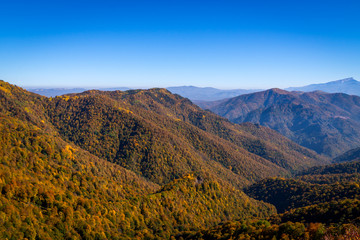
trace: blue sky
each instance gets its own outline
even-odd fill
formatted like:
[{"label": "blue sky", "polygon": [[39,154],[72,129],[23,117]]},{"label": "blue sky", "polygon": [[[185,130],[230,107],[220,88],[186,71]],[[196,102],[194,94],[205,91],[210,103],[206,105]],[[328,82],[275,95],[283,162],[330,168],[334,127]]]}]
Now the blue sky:
[{"label": "blue sky", "polygon": [[360,80],[360,31],[358,15],[360,4],[355,1],[248,1],[188,1],[184,0],[152,1],[111,1],[73,0],[31,1],[1,0],[0,8],[0,79],[20,86],[45,87],[163,87],[185,85],[208,86],[226,89],[233,88],[261,88],[299,86],[351,77]]}]

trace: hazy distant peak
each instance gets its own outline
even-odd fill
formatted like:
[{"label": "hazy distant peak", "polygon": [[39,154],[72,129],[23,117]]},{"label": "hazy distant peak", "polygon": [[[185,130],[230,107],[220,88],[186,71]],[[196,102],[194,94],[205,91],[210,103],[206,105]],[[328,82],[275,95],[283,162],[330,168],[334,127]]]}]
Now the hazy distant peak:
[{"label": "hazy distant peak", "polygon": [[326,85],[338,85],[355,84],[360,84],[360,82],[356,80],[352,77],[348,77],[350,78],[338,79],[340,80],[331,81],[326,83],[314,84],[309,85],[309,86]]},{"label": "hazy distant peak", "polygon": [[219,90],[221,89],[217,89],[212,87],[198,87],[191,85],[187,85],[189,86],[182,86],[168,87],[170,89],[214,89]]},{"label": "hazy distant peak", "polygon": [[182,96],[194,101],[211,101],[224,99],[233,97],[238,96],[244,94],[255,92],[261,90],[247,89],[235,89],[227,90],[219,89],[211,87],[205,87],[185,86],[178,86],[174,87],[168,87],[167,89],[171,92]]},{"label": "hazy distant peak", "polygon": [[360,96],[360,82],[356,80],[352,77],[348,77],[350,78],[346,78],[329,82],[325,83],[313,84],[301,87],[293,87],[285,89],[285,90],[292,91],[301,91],[306,92],[321,91],[329,93],[344,93],[352,95],[356,95]]},{"label": "hazy distant peak", "polygon": [[334,81],[332,82],[335,83],[344,83],[355,82],[359,82],[352,77],[350,77],[348,78],[342,79]]},{"label": "hazy distant peak", "polygon": [[356,83],[360,83],[360,82],[356,80],[352,77],[348,77],[350,78],[338,79],[340,80],[331,81],[326,83],[314,84],[310,84],[313,85],[321,85],[336,84],[343,84]]}]

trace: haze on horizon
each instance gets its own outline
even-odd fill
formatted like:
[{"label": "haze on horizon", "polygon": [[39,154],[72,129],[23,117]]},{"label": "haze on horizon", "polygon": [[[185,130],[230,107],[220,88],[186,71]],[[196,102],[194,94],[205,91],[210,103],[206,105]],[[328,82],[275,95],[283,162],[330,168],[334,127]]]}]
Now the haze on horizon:
[{"label": "haze on horizon", "polygon": [[186,85],[192,85],[202,87],[215,87],[220,89],[290,87],[326,82],[349,77],[360,78],[359,68],[360,64],[360,33],[357,16],[360,5],[355,1],[251,1],[174,1],[67,1],[15,1],[1,2],[2,9],[0,31],[0,78],[13,84],[29,87],[164,87]]}]

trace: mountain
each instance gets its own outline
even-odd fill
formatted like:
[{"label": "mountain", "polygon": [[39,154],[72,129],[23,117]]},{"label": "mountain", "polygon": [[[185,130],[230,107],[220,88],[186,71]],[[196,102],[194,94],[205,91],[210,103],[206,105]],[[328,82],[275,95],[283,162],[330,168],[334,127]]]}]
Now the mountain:
[{"label": "mountain", "polygon": [[200,104],[199,105],[210,110],[219,115],[227,118],[231,121],[235,123],[251,122],[272,128],[287,137],[301,145],[316,151],[317,153],[333,157],[360,145],[360,97],[356,96],[339,93],[331,94],[323,92],[290,92],[278,89],[270,89],[270,90],[243,95],[234,98]]},{"label": "mountain", "polygon": [[348,162],[358,160],[360,160],[360,147],[357,148],[353,149],[352,149],[340,155],[335,158],[334,157],[334,162],[339,162],[337,163],[344,162]]},{"label": "mountain", "polygon": [[71,93],[80,93],[87,90],[88,89],[82,88],[28,88],[27,90],[34,93],[44,96],[49,97],[53,97]]},{"label": "mountain", "polygon": [[[48,116],[63,138],[74,143],[97,156],[119,164],[159,184],[164,184],[191,171],[197,171],[219,177],[238,186],[272,175],[285,174],[298,169],[317,164],[324,161],[314,153],[293,143],[274,131],[262,127],[234,125],[227,120],[212,113],[201,109],[185,98],[175,95],[164,89],[151,89],[149,90],[138,90],[107,92],[93,90],[79,94],[67,95],[50,99],[46,106]],[[260,138],[261,134],[269,138]]]},{"label": "mountain", "polygon": [[7,83],[0,80],[0,238],[5,239],[160,239],[168,239],[184,231],[194,231],[233,219],[263,218],[276,212],[273,206],[250,198],[242,192],[242,187],[268,176],[287,175],[296,170],[328,161],[315,153],[296,144],[270,129],[250,124],[236,125],[212,113],[202,110],[188,100],[162,89],[104,92],[95,90],[52,98],[43,97]]},{"label": "mountain", "polygon": [[329,82],[327,83],[317,84],[313,84],[301,87],[293,87],[285,89],[285,90],[290,91],[300,91],[307,92],[318,91],[322,91],[330,93],[345,93],[351,95],[355,95],[360,96],[360,82],[356,80],[353,78],[347,78],[339,80]]},{"label": "mountain", "polygon": [[255,92],[261,90],[253,89],[239,89],[225,90],[208,87],[203,88],[199,87],[191,86],[181,86],[177,87],[169,87],[167,88],[171,93],[180,95],[193,101],[213,101],[238,96],[243,94]]},{"label": "mountain", "polygon": [[[67,94],[76,93],[80,93],[85,91],[89,89],[83,88],[27,88],[28,91],[44,96],[49,97],[54,97],[63,95]],[[129,88],[123,87],[119,87],[117,88],[101,88],[102,91],[108,91],[123,90],[121,91],[129,90]]]}]

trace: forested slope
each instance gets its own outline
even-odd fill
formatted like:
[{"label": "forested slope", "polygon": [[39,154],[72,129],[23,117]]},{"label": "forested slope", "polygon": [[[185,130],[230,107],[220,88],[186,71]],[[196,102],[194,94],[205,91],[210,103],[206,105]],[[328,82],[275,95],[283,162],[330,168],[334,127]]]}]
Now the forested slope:
[{"label": "forested slope", "polygon": [[[113,239],[136,238],[166,238],[185,230],[194,230],[214,225],[234,218],[265,217],[276,211],[273,206],[254,200],[245,195],[238,186],[246,184],[252,178],[246,178],[224,167],[223,162],[215,161],[208,163],[204,160],[204,167],[186,169],[182,172],[166,175],[166,168],[171,169],[172,159],[153,169],[152,173],[147,175],[135,168],[121,162],[125,159],[131,162],[127,157],[113,161],[93,143],[88,134],[97,128],[85,116],[80,128],[90,130],[82,132],[88,135],[81,139],[88,141],[89,151],[82,149],[81,141],[77,142],[76,138],[69,140],[63,132],[54,116],[49,114],[52,107],[61,109],[62,100],[66,103],[66,96],[58,99],[50,99],[33,94],[15,86],[1,82],[0,89],[0,192],[0,237],[6,239]],[[114,128],[121,126],[127,138],[136,135],[137,131],[127,133],[126,129],[133,124],[147,126],[147,130],[163,131],[160,126],[148,125],[146,118],[127,119],[127,110],[118,109],[119,113],[111,114],[114,110],[113,106],[102,109],[111,116],[118,117],[128,126],[124,127],[117,120]],[[120,138],[123,142],[117,149],[143,153],[132,139]],[[163,147],[161,152],[151,144],[146,146],[160,158],[165,159],[175,153]],[[258,159],[275,168],[280,173],[286,171],[271,162],[254,155]],[[93,114],[90,103],[82,105],[85,109],[80,114]],[[107,137],[112,135],[101,131],[104,141],[96,142],[107,147]],[[104,122],[104,126],[111,129],[111,122]],[[223,173],[215,174],[216,169],[220,169]],[[194,134],[203,130],[192,130]],[[196,147],[190,145],[189,151]],[[143,136],[135,139],[144,140]],[[161,176],[172,176],[165,179]],[[70,105],[68,112],[72,113]],[[94,115],[103,113],[98,111]],[[99,149],[98,153],[92,149]]]},{"label": "forested slope", "polygon": [[347,163],[335,164],[311,168],[301,172],[295,178],[271,178],[260,181],[246,188],[245,192],[256,199],[273,204],[280,213],[264,219],[233,220],[204,230],[183,232],[177,239],[294,239],[345,240],[353,240],[360,239],[360,203],[359,199],[360,195],[360,177],[358,170],[360,165],[359,162],[351,162]]},{"label": "forested slope", "polygon": [[[347,236],[358,229],[350,224],[358,223],[358,207],[359,187],[358,162],[319,166],[330,160],[302,147],[268,128],[248,123],[237,125],[208,111],[202,110],[188,100],[162,89],[105,92],[91,91],[52,98],[42,97],[4,82],[0,82],[0,237],[6,239],[146,239],[193,238],[201,239],[232,238],[279,239],[321,239],[325,236]],[[248,194],[264,202],[253,199],[243,192],[243,186]],[[290,210],[276,215],[276,208],[281,212]]]},{"label": "forested slope", "polygon": [[212,113],[202,110],[188,100],[173,94],[164,89],[151,89],[149,90],[134,90],[123,92],[118,91],[112,92],[90,91],[80,94],[76,94],[50,99],[46,108],[51,121],[63,137],[83,148],[100,157],[119,164],[159,184],[165,183],[190,171],[198,171],[219,176],[239,186],[268,176],[288,174],[292,171],[313,165],[325,163],[325,159],[306,149],[290,141],[279,134],[266,128],[256,127],[252,125],[236,125]]}]

